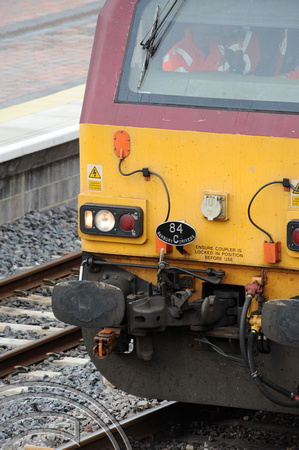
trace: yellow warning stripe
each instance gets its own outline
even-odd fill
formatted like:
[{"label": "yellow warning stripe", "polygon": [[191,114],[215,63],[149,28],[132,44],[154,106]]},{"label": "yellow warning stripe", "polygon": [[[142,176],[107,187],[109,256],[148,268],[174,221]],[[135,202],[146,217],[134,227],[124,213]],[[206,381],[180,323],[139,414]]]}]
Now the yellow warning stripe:
[{"label": "yellow warning stripe", "polygon": [[84,95],[85,88],[85,84],[67,89],[63,91],[33,100],[16,105],[6,108],[0,110],[0,123],[1,123],[20,117],[35,113],[78,100],[82,99]]}]

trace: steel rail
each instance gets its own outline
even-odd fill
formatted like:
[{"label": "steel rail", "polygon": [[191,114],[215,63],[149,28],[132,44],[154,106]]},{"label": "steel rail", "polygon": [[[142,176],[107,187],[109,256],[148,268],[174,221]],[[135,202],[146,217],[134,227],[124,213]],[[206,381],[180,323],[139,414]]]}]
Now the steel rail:
[{"label": "steel rail", "polygon": [[131,441],[137,441],[161,430],[164,428],[166,423],[172,418],[177,417],[175,418],[181,417],[181,404],[174,401],[168,401],[168,402],[148,410],[142,412],[130,418],[121,421],[117,423],[118,427],[114,424],[107,426],[107,430],[99,430],[86,437],[82,438],[79,443],[71,442],[61,446],[56,450],[74,450],[79,448],[83,448],[88,450],[101,449],[115,449],[108,437],[106,431],[109,430],[109,432],[113,434],[116,441],[123,447],[124,443],[121,436],[120,436],[117,428],[121,427]]},{"label": "steel rail", "polygon": [[19,289],[26,290],[33,288],[40,285],[44,279],[56,279],[69,274],[73,268],[77,268],[80,266],[82,259],[82,251],[79,252],[71,253],[58,259],[18,274],[0,280],[0,300],[1,300],[15,294],[15,291]]},{"label": "steel rail", "polygon": [[[15,371],[16,366],[27,366],[38,362],[46,358],[49,352],[59,353],[79,345],[82,338],[81,328],[72,326],[62,330],[52,335],[42,338],[13,350],[6,352],[0,356],[0,377],[3,377]],[[69,275],[74,268],[79,268],[82,260],[82,251],[74,253],[71,253],[56,260],[7,278],[0,281],[0,300],[16,294],[17,290],[27,290],[39,286],[46,279],[57,279],[64,276]]]},{"label": "steel rail", "polygon": [[39,362],[48,357],[47,353],[59,353],[79,345],[82,338],[81,328],[72,326],[46,337],[37,340],[27,345],[22,346],[16,349],[6,352],[0,356],[0,377],[3,377],[15,371],[16,366],[22,366],[26,367],[32,364]]}]

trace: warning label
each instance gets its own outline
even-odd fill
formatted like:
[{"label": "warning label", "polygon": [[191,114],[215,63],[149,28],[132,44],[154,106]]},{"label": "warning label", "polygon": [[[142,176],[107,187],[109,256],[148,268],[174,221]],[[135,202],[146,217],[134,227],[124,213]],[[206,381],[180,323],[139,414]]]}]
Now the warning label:
[{"label": "warning label", "polygon": [[299,207],[299,180],[293,180],[292,178],[291,183],[291,184],[294,188],[294,190],[291,189],[291,207]]},{"label": "warning label", "polygon": [[101,165],[87,164],[87,186],[88,190],[93,191],[97,191],[102,192],[103,190],[103,166]]},{"label": "warning label", "polygon": [[297,196],[293,196],[292,202],[292,206],[295,207],[299,207],[299,195]]},{"label": "warning label", "polygon": [[200,255],[203,259],[212,261],[231,262],[235,262],[240,261],[245,257],[241,248],[225,247],[219,246],[213,247],[215,246],[204,246],[196,245],[195,254]]},{"label": "warning label", "polygon": [[94,166],[89,176],[89,178],[97,178],[101,179],[101,177],[96,167],[97,166]]}]

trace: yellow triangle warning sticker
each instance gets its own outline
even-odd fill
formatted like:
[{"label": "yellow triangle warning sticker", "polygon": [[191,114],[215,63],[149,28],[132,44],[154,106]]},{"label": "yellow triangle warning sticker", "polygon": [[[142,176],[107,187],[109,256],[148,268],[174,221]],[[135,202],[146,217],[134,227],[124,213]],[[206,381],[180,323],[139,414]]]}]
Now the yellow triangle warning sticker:
[{"label": "yellow triangle warning sticker", "polygon": [[103,166],[99,164],[87,164],[87,187],[89,191],[94,191],[103,192]]},{"label": "yellow triangle warning sticker", "polygon": [[92,170],[89,175],[89,178],[97,178],[101,179],[101,177],[96,167],[94,166]]}]

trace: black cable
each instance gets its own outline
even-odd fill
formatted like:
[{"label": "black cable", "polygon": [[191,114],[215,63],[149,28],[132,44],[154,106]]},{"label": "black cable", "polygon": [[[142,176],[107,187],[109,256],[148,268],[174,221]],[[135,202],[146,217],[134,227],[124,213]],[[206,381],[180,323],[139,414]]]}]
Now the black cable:
[{"label": "black cable", "polygon": [[[171,205],[170,202],[170,198],[168,189],[164,180],[160,175],[154,172],[147,170],[147,172],[149,175],[153,175],[158,177],[161,181],[165,189],[167,197],[168,207],[167,213],[165,221],[166,223],[169,217]],[[119,172],[124,176],[130,176],[137,173],[144,173],[144,169],[139,169],[129,173],[124,173],[121,169],[121,164],[123,160],[124,159],[120,159],[119,166]]]},{"label": "black cable", "polygon": [[246,363],[241,359],[237,357],[235,357],[226,353],[221,349],[210,341],[204,336],[199,336],[201,337],[195,338],[195,341],[197,341],[203,344],[206,344],[210,346],[214,351],[218,353],[222,356],[226,358],[243,367],[246,367]]},{"label": "black cable", "polygon": [[121,168],[121,164],[123,160],[124,159],[120,159],[119,166],[119,173],[120,171],[121,175],[126,176],[130,176],[136,173],[140,173],[139,172],[143,173],[143,170],[141,169],[133,171],[134,172],[126,173],[122,172]]},{"label": "black cable", "polygon": [[270,234],[266,231],[257,225],[255,223],[252,219],[250,213],[250,209],[253,201],[259,192],[265,188],[266,187],[273,184],[282,184],[285,182],[283,181],[273,181],[264,185],[255,193],[250,202],[248,208],[248,217],[251,223],[258,229],[264,233],[269,237],[270,241],[270,243],[272,243],[274,242]]},{"label": "black cable", "polygon": [[158,174],[154,172],[150,171],[149,173],[158,177],[161,181],[165,189],[167,197],[168,207],[167,213],[166,217],[165,222],[168,220],[170,212],[170,198],[168,190],[165,182],[163,178]]}]

